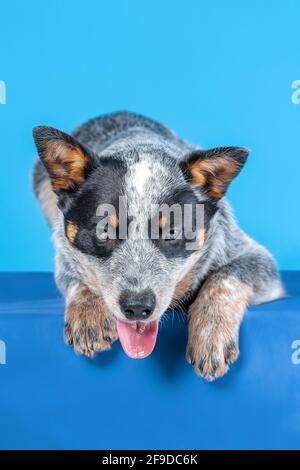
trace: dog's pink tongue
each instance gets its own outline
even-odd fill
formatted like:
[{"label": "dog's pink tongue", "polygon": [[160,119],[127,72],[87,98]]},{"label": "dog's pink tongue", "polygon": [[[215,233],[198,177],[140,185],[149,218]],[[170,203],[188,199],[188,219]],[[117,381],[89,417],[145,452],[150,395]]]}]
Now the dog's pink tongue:
[{"label": "dog's pink tongue", "polygon": [[122,321],[117,321],[117,329],[120,341],[123,348],[125,352],[130,358],[141,359],[149,356],[152,352],[155,346],[158,330],[158,321],[154,321],[149,323],[139,322],[139,321],[130,324]]}]

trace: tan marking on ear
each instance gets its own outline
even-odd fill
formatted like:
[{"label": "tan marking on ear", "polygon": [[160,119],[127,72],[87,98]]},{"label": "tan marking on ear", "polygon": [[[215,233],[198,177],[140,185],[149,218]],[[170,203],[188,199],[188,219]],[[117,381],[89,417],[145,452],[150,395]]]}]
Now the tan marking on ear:
[{"label": "tan marking on ear", "polygon": [[217,199],[223,197],[228,185],[236,175],[238,172],[239,168],[236,162],[231,158],[225,155],[222,155],[215,159],[211,158],[196,161],[193,163],[188,165],[188,169],[191,174],[193,183],[197,186],[203,187],[206,191],[208,195]]},{"label": "tan marking on ear", "polygon": [[75,186],[83,183],[85,178],[84,174],[89,158],[79,147],[74,148],[64,143],[52,141],[48,141],[44,155],[44,160],[51,176],[52,186],[54,190],[62,189],[66,190],[71,189]]},{"label": "tan marking on ear", "polygon": [[66,232],[68,240],[72,243],[73,243],[77,234],[78,230],[78,226],[75,224],[71,222],[70,221],[67,225],[67,228]]},{"label": "tan marking on ear", "polygon": [[114,227],[118,227],[119,225],[119,219],[117,215],[115,214],[109,214],[108,219],[110,224]]},{"label": "tan marking on ear", "polygon": [[188,171],[191,173],[193,182],[196,186],[204,186],[206,182],[206,178],[205,177],[199,170],[199,166],[198,162],[194,162],[196,163],[189,164],[188,167]]}]

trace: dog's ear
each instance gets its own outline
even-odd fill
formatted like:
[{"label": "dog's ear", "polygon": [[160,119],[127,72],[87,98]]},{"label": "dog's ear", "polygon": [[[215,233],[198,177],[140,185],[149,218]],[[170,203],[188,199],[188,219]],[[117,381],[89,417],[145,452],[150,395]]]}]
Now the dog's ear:
[{"label": "dog's ear", "polygon": [[67,134],[54,128],[44,126],[40,126],[33,129],[33,134],[38,153],[48,172],[51,180],[52,187],[55,192],[74,190],[83,184],[92,165],[92,159],[87,152],[74,138]]},{"label": "dog's ear", "polygon": [[195,186],[200,187],[211,197],[215,199],[219,199],[223,197],[230,183],[239,173],[246,161],[249,152],[247,149],[238,147],[222,147],[209,150],[197,150],[185,156],[180,163],[181,168],[186,176]]}]

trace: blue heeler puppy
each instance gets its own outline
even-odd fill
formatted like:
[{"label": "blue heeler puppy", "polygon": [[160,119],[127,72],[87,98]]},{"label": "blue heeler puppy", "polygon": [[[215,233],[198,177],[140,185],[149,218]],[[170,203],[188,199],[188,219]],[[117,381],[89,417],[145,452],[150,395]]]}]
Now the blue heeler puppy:
[{"label": "blue heeler puppy", "polygon": [[[266,249],[251,239],[239,229],[224,195],[229,184],[245,164],[248,153],[245,148],[229,147],[202,150],[179,139],[163,125],[135,114],[122,112],[108,115],[89,121],[74,132],[72,136],[51,127],[38,127],[34,129],[34,137],[40,158],[34,172],[34,189],[45,216],[53,230],[56,249],[56,282],[66,298],[65,339],[78,353],[92,357],[98,352],[109,349],[118,336],[124,349],[130,357],[141,358],[150,354],[155,346],[159,320],[169,307],[185,308],[188,313],[189,338],[187,348],[187,358],[197,373],[210,381],[225,374],[230,366],[238,357],[238,337],[240,324],[247,306],[273,300],[283,295],[283,289],[272,257]],[[166,217],[160,208],[174,206],[181,208],[191,207],[189,230],[183,224],[183,215]],[[98,231],[99,223],[105,219],[99,207],[114,207],[116,212],[107,215],[108,224]],[[196,208],[201,205],[204,209],[204,218],[199,225]],[[120,235],[125,213],[128,230],[125,237]],[[154,224],[158,237],[146,236]]]}]

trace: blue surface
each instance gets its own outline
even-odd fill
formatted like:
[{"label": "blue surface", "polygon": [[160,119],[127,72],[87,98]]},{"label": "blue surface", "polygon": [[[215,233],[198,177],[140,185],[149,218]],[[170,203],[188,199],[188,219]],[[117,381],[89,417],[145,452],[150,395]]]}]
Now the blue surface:
[{"label": "blue surface", "polygon": [[299,205],[300,105],[292,104],[292,82],[300,79],[299,58],[300,30],[299,26],[300,0],[263,2],[259,0],[222,0],[206,1],[154,0],[150,1],[128,0],[99,1],[53,0],[42,2],[35,0],[2,0],[0,11],[1,18],[0,37],[1,59],[0,79],[5,81],[7,89],[7,104],[0,106],[0,125],[1,185],[0,210],[3,229],[0,233],[0,270],[53,271],[53,256],[49,233],[31,193],[30,176],[35,153],[31,132],[33,125],[46,124],[69,131],[86,120],[102,113],[123,109],[137,111],[166,123],[181,136],[206,148],[219,145],[239,145],[251,148],[251,156],[245,169],[230,189],[230,197],[242,227],[274,253],[282,269],[300,269]]},{"label": "blue surface", "polygon": [[292,364],[292,343],[300,337],[300,272],[285,272],[282,277],[290,294],[289,298],[250,309],[243,324],[241,335],[241,358],[228,375],[213,383],[208,383],[197,377],[184,358],[186,339],[186,324],[176,317],[166,320],[160,330],[156,349],[150,357],[139,362],[126,357],[117,342],[111,351],[101,354],[94,360],[75,356],[70,347],[64,345],[62,338],[63,322],[63,302],[56,290],[51,274],[44,273],[0,274],[0,339],[6,343],[8,364],[0,366],[0,448],[85,449],[139,449],[179,449],[300,448],[300,365]]}]

